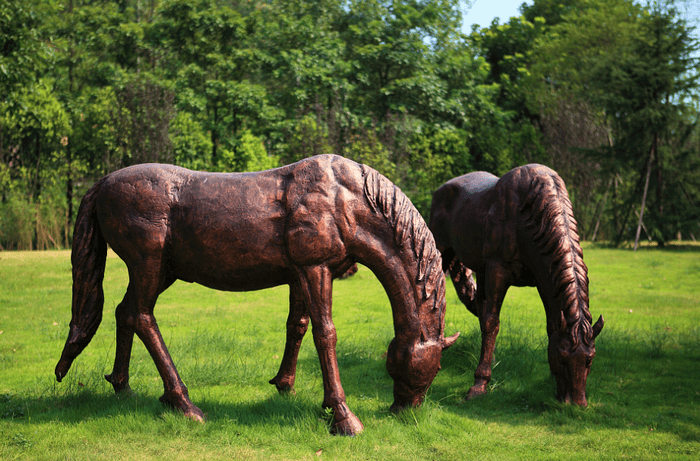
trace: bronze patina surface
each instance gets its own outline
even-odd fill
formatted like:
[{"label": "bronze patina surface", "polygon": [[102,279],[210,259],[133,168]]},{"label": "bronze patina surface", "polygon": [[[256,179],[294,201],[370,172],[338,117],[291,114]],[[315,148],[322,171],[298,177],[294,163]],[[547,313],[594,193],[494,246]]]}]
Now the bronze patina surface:
[{"label": "bronze patina surface", "polygon": [[[460,299],[470,311],[479,318],[482,340],[480,360],[475,373],[475,382],[468,394],[468,398],[486,393],[491,376],[491,365],[499,323],[500,309],[509,286],[536,286],[545,307],[549,340],[548,353],[549,366],[557,382],[557,399],[586,407],[586,382],[595,353],[594,341],[604,325],[602,315],[593,326],[589,306],[587,268],[585,264],[570,200],[564,183],[557,173],[545,166],[533,164],[513,169],[501,178],[484,172],[470,173],[448,181],[434,193],[429,224],[443,258],[443,268],[449,271]],[[476,274],[477,287],[471,272]]]},{"label": "bronze patina surface", "polygon": [[324,385],[323,407],[333,409],[332,432],[354,436],[364,428],[361,422],[348,408],[339,375],[336,353],[336,330],[331,316],[332,282],[359,261],[374,272],[387,292],[393,313],[395,336],[389,346],[386,366],[394,382],[394,409],[420,404],[439,368],[442,351],[457,338],[444,336],[445,286],[440,255],[428,227],[405,195],[387,179],[374,170],[338,156],[325,155],[306,159],[292,165],[256,173],[201,173],[169,165],[143,164],[119,170],[98,181],[85,195],[77,217],[72,253],[73,275],[73,304],[69,335],[54,374],[61,382],[74,360],[90,342],[101,321],[104,297],[102,285],[108,244],[128,266],[129,284],[123,300],[116,309],[117,329],[116,356],[112,373],[105,377],[118,393],[129,388],[129,365],[134,333],[144,342],[165,384],[161,400],[197,420],[204,420],[204,413],[191,401],[165,345],[153,313],[158,296],[178,279],[221,290],[248,291],[286,284],[291,286],[286,345],[278,374],[270,381],[280,392],[293,391],[298,351],[310,320],[320,361]]}]

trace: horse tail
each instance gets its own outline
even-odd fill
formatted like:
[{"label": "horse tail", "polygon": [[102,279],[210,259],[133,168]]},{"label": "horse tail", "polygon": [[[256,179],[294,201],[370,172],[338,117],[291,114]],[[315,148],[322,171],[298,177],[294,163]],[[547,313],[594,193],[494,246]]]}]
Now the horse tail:
[{"label": "horse tail", "polygon": [[69,333],[60,359],[55,370],[57,381],[61,381],[68,371],[73,361],[85,348],[90,342],[101,323],[104,300],[104,294],[102,285],[105,269],[107,250],[107,244],[100,230],[96,210],[96,200],[101,187],[105,180],[104,177],[91,187],[83,198],[80,206],[75,225],[71,257],[73,281],[72,300],[72,316]]},{"label": "horse tail", "polygon": [[[407,196],[396,186],[385,177],[372,168],[363,165],[363,175],[365,179],[364,194],[374,212],[383,214],[390,226],[394,232],[395,243],[400,247],[412,249],[414,259],[417,265],[415,276],[415,283],[422,287],[422,301],[435,296],[433,306],[443,310],[441,314],[442,324],[438,326],[440,338],[444,336],[445,279],[442,267],[442,258],[437,249],[433,236],[423,218]],[[423,332],[424,337],[434,337],[431,332]],[[431,315],[426,312],[419,312],[418,316]]]},{"label": "horse tail", "polygon": [[528,227],[534,228],[534,240],[538,244],[541,254],[549,259],[555,299],[562,299],[561,306],[573,348],[577,347],[580,337],[588,346],[593,341],[593,331],[591,325],[592,318],[589,309],[588,284],[587,267],[584,262],[576,221],[573,214],[573,208],[563,180],[555,171],[547,169],[546,174],[536,170],[530,191],[521,207],[521,211],[531,207],[532,213],[528,221]]}]

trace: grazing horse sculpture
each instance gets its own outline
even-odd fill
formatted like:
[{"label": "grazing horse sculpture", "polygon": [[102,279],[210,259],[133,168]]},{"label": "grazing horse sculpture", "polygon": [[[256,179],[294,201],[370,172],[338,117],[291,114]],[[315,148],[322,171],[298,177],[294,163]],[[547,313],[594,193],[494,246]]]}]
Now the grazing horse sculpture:
[{"label": "grazing horse sculpture", "polygon": [[395,335],[389,346],[386,368],[394,381],[394,409],[420,404],[439,368],[442,351],[451,345],[459,334],[444,337],[445,285],[440,255],[425,222],[404,194],[377,171],[338,156],[322,155],[280,168],[254,173],[201,173],[170,165],[148,164],[133,166],[111,173],[92,186],[83,199],[76,222],[72,254],[73,276],[73,301],[69,335],[54,374],[60,382],[75,359],[89,343],[101,322],[104,297],[102,287],[108,243],[128,267],[129,283],[125,297],[116,309],[117,329],[116,355],[112,374],[105,376],[117,393],[129,389],[129,365],[134,333],[142,340],[153,359],[165,386],[161,400],[196,420],[204,421],[204,413],[192,403],[164,343],[153,313],[157,297],[178,279],[221,290],[234,291],[256,290],[286,284],[291,287],[285,351],[278,374],[270,381],[281,392],[293,390],[298,352],[310,318],[324,382],[323,407],[333,409],[332,432],[351,436],[363,430],[362,422],[349,410],[339,376],[336,352],[336,331],[331,316],[332,280],[346,272],[356,261],[371,268],[385,288],[393,311]]},{"label": "grazing horse sculpture", "polygon": [[[499,314],[507,289],[511,286],[536,286],[545,308],[549,340],[548,353],[549,366],[557,382],[557,399],[587,407],[585,388],[595,350],[594,340],[603,328],[603,316],[592,326],[589,308],[588,279],[571,204],[564,183],[557,173],[545,166],[533,164],[513,169],[501,178],[484,172],[471,173],[452,179],[440,187],[433,195],[429,224],[443,258],[443,269],[449,271],[459,298],[471,312],[479,318],[482,339],[480,360],[475,373],[475,383],[468,392],[468,399],[485,393],[491,377],[491,365],[496,337],[499,330]],[[472,276],[472,270],[477,274],[478,290]]]}]

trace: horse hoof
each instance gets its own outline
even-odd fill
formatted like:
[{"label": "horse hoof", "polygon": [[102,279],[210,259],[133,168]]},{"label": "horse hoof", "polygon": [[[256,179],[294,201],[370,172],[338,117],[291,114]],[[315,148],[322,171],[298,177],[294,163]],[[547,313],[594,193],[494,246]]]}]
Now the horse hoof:
[{"label": "horse hoof", "polygon": [[55,369],[55,375],[58,382],[61,382],[66,375],[71,366],[72,362],[67,360],[61,359],[57,365]]},{"label": "horse hoof", "polygon": [[466,400],[472,400],[479,397],[483,396],[487,393],[485,389],[483,388],[474,386],[469,390],[465,399]]},{"label": "horse hoof", "polygon": [[277,389],[279,394],[284,395],[297,395],[293,385],[281,383],[275,378],[274,378],[269,381],[269,384],[275,385],[276,389]]},{"label": "horse hoof", "polygon": [[177,402],[177,400],[171,398],[164,394],[159,399],[162,403],[183,413],[187,418],[204,423],[205,421],[205,416],[203,412],[195,405],[188,400],[183,402]]},{"label": "horse hoof", "polygon": [[390,412],[395,413],[395,414],[398,413],[402,412],[406,407],[405,405],[401,405],[394,402],[390,407]]},{"label": "horse hoof", "polygon": [[194,421],[197,421],[203,424],[205,423],[205,416],[204,414],[198,407],[194,406],[194,408],[184,412],[185,416],[190,419]]},{"label": "horse hoof", "polygon": [[353,414],[352,416],[340,421],[333,424],[330,431],[332,435],[355,436],[364,431],[364,427],[360,420]]},{"label": "horse hoof", "polygon": [[136,393],[132,391],[132,390],[128,385],[126,386],[120,390],[115,392],[118,399],[128,399],[136,396]]},{"label": "horse hoof", "polygon": [[125,380],[118,380],[111,374],[109,375],[104,375],[104,377],[113,387],[116,394],[121,397],[134,395],[128,383],[128,378]]}]

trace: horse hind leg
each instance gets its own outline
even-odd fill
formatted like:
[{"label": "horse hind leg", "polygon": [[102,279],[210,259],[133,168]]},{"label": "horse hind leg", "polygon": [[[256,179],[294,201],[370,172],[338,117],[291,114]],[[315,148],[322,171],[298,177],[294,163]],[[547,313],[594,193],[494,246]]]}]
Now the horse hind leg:
[{"label": "horse hind leg", "polygon": [[482,338],[480,360],[474,375],[475,379],[474,385],[470,389],[467,396],[467,400],[485,394],[492,375],[491,367],[496,340],[500,327],[500,310],[509,285],[507,273],[499,266],[489,268],[485,271],[479,272],[479,278],[485,282],[481,284],[481,288],[477,293],[477,309],[479,313],[479,319]]},{"label": "horse hind leg", "polygon": [[[129,384],[129,368],[134,336],[135,311],[131,307],[136,305],[136,301],[131,301],[130,298],[133,294],[133,290],[128,290],[122,302],[117,307],[115,312],[117,332],[116,333],[116,352],[113,370],[111,374],[105,375],[105,379],[111,384],[118,395],[131,395],[131,390]],[[167,281],[159,291],[161,293],[174,283],[174,279]]]},{"label": "horse hind leg", "polygon": [[129,311],[128,292],[123,301],[117,307],[115,313],[117,330],[116,335],[116,350],[114,366],[111,374],[105,375],[105,379],[112,384],[114,389],[117,394],[130,394],[131,390],[129,386],[129,367],[134,335],[133,322],[133,314]]},{"label": "horse hind leg", "polygon": [[153,311],[158,295],[168,287],[175,280],[162,278],[158,269],[152,269],[161,267],[161,259],[145,258],[140,262],[140,267],[134,269],[130,268],[130,282],[120,315],[122,324],[122,336],[118,336],[117,353],[115,361],[115,372],[110,377],[110,382],[119,381],[120,377],[127,376],[128,382],[128,358],[134,333],[141,339],[153,360],[164,384],[164,393],[160,401],[184,413],[187,417],[202,422],[204,421],[204,413],[190,401],[188,390],[179,375],[158,327]]},{"label": "horse hind leg", "polygon": [[290,284],[290,310],[286,325],[286,340],[284,353],[278,373],[269,383],[275,385],[277,389],[280,393],[295,393],[294,386],[297,362],[299,350],[308,327],[309,322],[309,318],[301,289],[298,284]]}]

